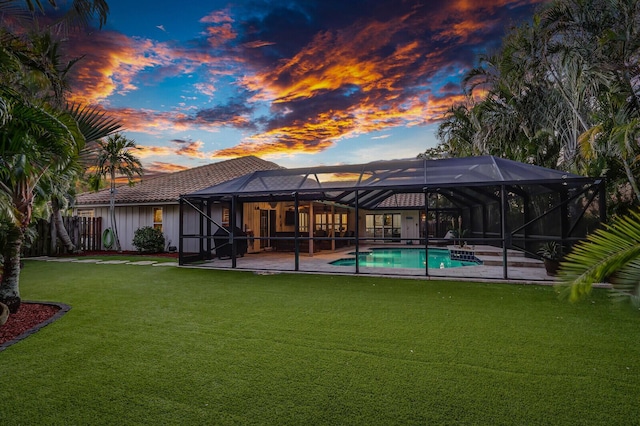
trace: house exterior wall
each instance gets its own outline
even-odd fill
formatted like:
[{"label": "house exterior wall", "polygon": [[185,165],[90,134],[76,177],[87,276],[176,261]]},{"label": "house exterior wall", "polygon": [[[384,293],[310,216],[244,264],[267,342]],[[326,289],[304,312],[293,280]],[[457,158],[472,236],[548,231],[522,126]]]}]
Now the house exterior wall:
[{"label": "house exterior wall", "polygon": [[[135,252],[136,248],[133,244],[133,238],[136,230],[145,226],[153,226],[153,207],[161,207],[163,211],[163,233],[165,237],[165,247],[170,245],[178,247],[179,243],[180,211],[178,204],[159,204],[157,205],[125,206],[116,206],[116,221],[122,250]],[[284,225],[284,208],[280,203],[274,208],[267,203],[250,203],[244,206],[242,217],[244,219],[242,224],[238,215],[238,226],[245,231],[251,231],[253,236],[260,237],[260,210],[276,210],[276,231],[294,231],[293,227]],[[407,239],[411,239],[413,244],[419,243],[420,237],[420,218],[421,212],[417,210],[405,211],[376,211],[360,210],[360,227],[359,232],[362,239],[366,235],[365,230],[366,214],[401,214],[401,235],[402,243],[408,243]],[[199,235],[201,215],[194,210],[189,208],[184,210],[183,231],[185,235]],[[76,210],[94,210],[94,217],[103,217],[103,230],[112,227],[108,205],[99,207],[81,207]],[[200,239],[186,237],[183,241],[183,251],[188,252],[199,252]],[[222,205],[213,205],[211,217],[218,223],[222,223]],[[259,240],[249,240],[248,248],[249,252],[257,252],[261,250]],[[355,226],[355,210],[350,210],[349,215],[349,222],[352,230]],[[212,223],[212,234],[218,228]],[[206,231],[206,219],[203,223]]]},{"label": "house exterior wall", "polygon": [[[185,208],[183,214],[183,235],[200,235],[201,220],[204,231],[202,235],[206,235],[207,223],[208,221],[192,208]],[[178,247],[179,241],[179,237],[180,215],[178,204],[171,212],[171,234],[172,245]],[[200,252],[200,238],[183,238],[183,251],[190,253]],[[213,205],[211,209],[211,218],[219,224],[222,224],[222,206],[218,205]],[[211,225],[211,233],[214,234],[218,228],[213,222]],[[211,248],[215,247],[215,241],[211,240]],[[203,240],[204,247],[207,248],[207,241]]]},{"label": "house exterior wall", "polygon": [[[115,211],[117,228],[122,251],[135,251],[136,247],[132,244],[136,229],[146,226],[154,226],[153,211],[154,207],[162,208],[163,213],[162,230],[165,237],[165,247],[169,245],[178,247],[179,241],[180,212],[178,204],[160,204],[156,205],[128,206],[116,206]],[[94,210],[94,217],[102,217],[103,230],[112,227],[111,219],[108,206],[93,207],[83,206],[76,209],[76,215],[78,210]],[[199,232],[199,215],[194,211],[186,211],[184,223],[186,234]],[[184,250],[190,251],[197,250],[199,243],[195,240],[188,240]],[[212,215],[214,219],[220,220],[221,214],[220,208],[214,208]]]}]

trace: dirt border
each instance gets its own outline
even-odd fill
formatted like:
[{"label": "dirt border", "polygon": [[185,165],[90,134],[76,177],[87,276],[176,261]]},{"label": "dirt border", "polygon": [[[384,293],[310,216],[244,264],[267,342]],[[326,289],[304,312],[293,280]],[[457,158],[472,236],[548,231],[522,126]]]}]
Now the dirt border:
[{"label": "dirt border", "polygon": [[46,305],[56,306],[60,309],[51,317],[28,330],[17,336],[13,339],[0,344],[0,352],[1,352],[10,346],[26,338],[40,330],[42,328],[46,326],[60,318],[70,310],[71,306],[63,303],[43,301],[23,301],[23,303],[37,304]]}]

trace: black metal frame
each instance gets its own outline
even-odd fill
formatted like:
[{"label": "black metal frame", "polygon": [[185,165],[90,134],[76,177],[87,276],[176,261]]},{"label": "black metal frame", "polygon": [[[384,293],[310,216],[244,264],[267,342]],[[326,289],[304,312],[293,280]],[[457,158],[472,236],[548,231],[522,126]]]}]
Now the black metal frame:
[{"label": "black metal frame", "polygon": [[[466,238],[469,242],[493,240],[503,248],[503,278],[508,280],[507,249],[515,248],[533,256],[538,256],[526,247],[529,241],[541,241],[526,234],[527,227],[559,208],[562,212],[561,235],[544,237],[570,246],[576,239],[571,235],[579,222],[597,197],[600,222],[606,220],[605,213],[604,180],[584,177],[493,157],[476,157],[474,158],[434,160],[418,159],[371,163],[361,165],[333,166],[299,169],[287,169],[260,171],[192,194],[180,196],[180,232],[179,257],[181,265],[211,258],[211,224],[222,227],[210,217],[212,205],[222,203],[230,205],[230,221],[229,242],[232,246],[232,267],[236,268],[237,242],[248,237],[234,235],[235,224],[244,202],[293,202],[295,207],[295,271],[299,270],[300,241],[309,238],[300,236],[298,218],[300,201],[328,201],[355,209],[355,251],[359,252],[361,238],[359,234],[359,213],[361,209],[374,210],[386,199],[397,194],[416,193],[424,194],[424,203],[414,209],[424,211],[428,219],[431,209],[427,204],[430,194],[439,194],[447,198],[458,209],[468,211],[471,217],[472,208],[481,206],[484,228],[487,206],[497,203],[500,207],[500,231],[497,237],[487,237],[485,228],[481,237]],[[531,196],[543,193],[559,193],[561,202],[534,218],[530,217],[529,201]],[[524,224],[511,229],[507,219],[509,210],[509,194],[523,198]],[[184,204],[188,204],[200,214],[200,235],[184,235]],[[594,191],[573,225],[568,225],[567,204],[591,190]],[[200,240],[200,253],[191,255],[184,252],[183,239],[196,238]],[[338,176],[336,180],[322,180],[325,175]],[[425,238],[425,249],[429,250],[429,234]],[[345,176],[358,176],[352,180],[338,179]],[[357,254],[355,272],[360,273]],[[569,188],[577,192],[568,197]],[[514,244],[513,240],[522,241],[523,245]],[[521,231],[525,232],[523,238],[516,235]],[[429,269],[426,265],[425,275],[429,276]],[[203,242],[208,241],[206,251]]]}]

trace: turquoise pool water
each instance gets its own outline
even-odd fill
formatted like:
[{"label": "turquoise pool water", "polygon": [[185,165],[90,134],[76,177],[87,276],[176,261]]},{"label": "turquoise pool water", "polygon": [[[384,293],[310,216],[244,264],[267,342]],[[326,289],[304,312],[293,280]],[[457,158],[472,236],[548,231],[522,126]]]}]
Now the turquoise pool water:
[{"label": "turquoise pool water", "polygon": [[[364,252],[359,252],[359,266],[364,267],[403,268],[425,268],[425,248],[374,248]],[[428,263],[428,268],[451,268],[464,266],[479,265],[475,262],[471,262],[459,261],[450,259],[448,250],[444,249],[430,249],[428,251],[429,256]],[[341,266],[355,266],[355,257],[339,259],[329,264]],[[349,254],[355,255],[355,252]]]}]

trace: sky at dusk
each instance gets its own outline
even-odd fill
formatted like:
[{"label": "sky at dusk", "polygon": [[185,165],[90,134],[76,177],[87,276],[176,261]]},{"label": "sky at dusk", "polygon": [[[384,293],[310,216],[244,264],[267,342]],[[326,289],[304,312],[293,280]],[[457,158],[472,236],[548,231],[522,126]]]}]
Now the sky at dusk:
[{"label": "sky at dusk", "polygon": [[73,69],[72,100],[101,105],[124,124],[126,136],[136,141],[144,167],[152,171],[174,171],[244,155],[255,155],[287,167],[342,164],[413,157],[436,144],[435,133],[439,119],[450,106],[463,97],[460,82],[464,72],[477,63],[478,55],[495,49],[508,28],[530,18],[536,6],[544,0],[387,0],[185,1],[109,0],[110,14],[105,28],[71,40],[72,53],[86,55]]}]

